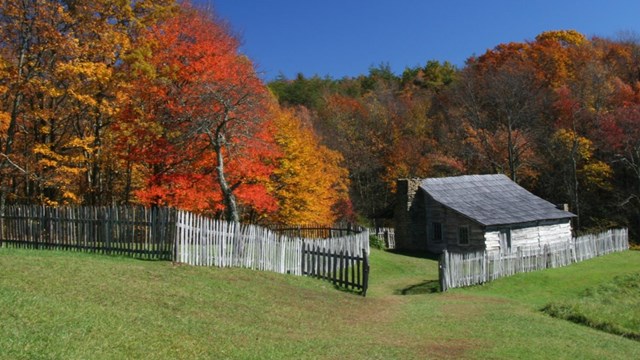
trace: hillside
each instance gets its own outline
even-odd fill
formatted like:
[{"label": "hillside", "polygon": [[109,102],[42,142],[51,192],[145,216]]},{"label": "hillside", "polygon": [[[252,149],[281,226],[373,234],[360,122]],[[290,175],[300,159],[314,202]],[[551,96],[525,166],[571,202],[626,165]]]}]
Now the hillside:
[{"label": "hillside", "polygon": [[50,358],[92,358],[96,359],[143,358],[226,358],[252,359],[277,358],[403,358],[593,358],[626,359],[640,356],[640,343],[546,316],[539,310],[549,302],[577,298],[586,288],[595,286],[616,276],[640,271],[640,252],[634,251],[609,255],[564,268],[519,275],[484,286],[431,294],[431,283],[437,279],[437,263],[432,260],[377,251],[373,251],[370,296],[364,298],[334,289],[331,285],[314,279],[235,269],[199,268],[158,261],[145,261],[78,253],[0,248],[0,342],[0,359]]}]

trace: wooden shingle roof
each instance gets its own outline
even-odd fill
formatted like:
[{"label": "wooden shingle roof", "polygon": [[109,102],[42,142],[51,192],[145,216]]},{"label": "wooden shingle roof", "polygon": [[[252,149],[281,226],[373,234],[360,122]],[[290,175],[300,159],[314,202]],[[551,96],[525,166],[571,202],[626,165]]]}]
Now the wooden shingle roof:
[{"label": "wooden shingle roof", "polygon": [[562,219],[574,217],[572,213],[557,209],[555,205],[534,195],[510,180],[506,175],[473,175],[439,178],[429,178],[422,181],[420,187],[438,202],[451,209],[485,226],[513,224],[543,220]]}]

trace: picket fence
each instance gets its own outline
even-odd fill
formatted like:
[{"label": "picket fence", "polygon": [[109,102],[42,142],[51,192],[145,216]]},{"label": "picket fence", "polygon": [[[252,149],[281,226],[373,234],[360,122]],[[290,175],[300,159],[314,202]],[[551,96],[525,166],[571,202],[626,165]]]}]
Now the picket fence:
[{"label": "picket fence", "polygon": [[566,266],[573,263],[614,252],[629,250],[628,229],[613,229],[602,233],[580,236],[567,243],[547,245],[540,247],[520,247],[512,251],[504,252],[489,252],[485,251],[473,252],[449,252],[445,250],[440,258],[439,265],[440,272],[439,277],[441,290],[446,291],[447,289],[481,284],[503,277],[519,273]]},{"label": "picket fence", "polygon": [[394,228],[378,227],[374,228],[370,228],[369,231],[371,235],[374,235],[383,240],[387,249],[395,249],[396,245],[395,244],[395,235]]},{"label": "picket fence", "polygon": [[0,217],[0,244],[12,247],[82,251],[137,257],[151,259],[171,260],[173,256],[173,241],[175,229],[175,214],[171,209],[163,208],[123,207],[65,207],[23,206],[5,206],[4,212]]},{"label": "picket fence", "polygon": [[[303,248],[309,249],[313,247],[317,251],[334,254],[342,253],[349,256],[362,257],[369,252],[368,230],[364,229],[358,232],[349,231],[353,234],[323,239],[292,237],[264,227],[215,220],[183,211],[178,211],[177,222],[176,261],[187,264],[198,266],[238,267],[298,275],[303,275]],[[333,233],[337,235],[339,229],[334,229]],[[330,267],[334,266],[332,261]]]},{"label": "picket fence", "polygon": [[[149,259],[167,260],[197,266],[240,267],[249,269],[318,277],[332,281],[338,286],[359,290],[365,296],[368,282],[368,271],[369,237],[368,230],[351,226],[332,228],[310,227],[295,227],[295,232],[251,225],[215,220],[187,212],[164,208],[124,207],[64,207],[58,208],[38,206],[7,206],[0,218],[0,246],[13,247],[83,251],[128,256]],[[295,236],[299,234],[310,238]]]}]

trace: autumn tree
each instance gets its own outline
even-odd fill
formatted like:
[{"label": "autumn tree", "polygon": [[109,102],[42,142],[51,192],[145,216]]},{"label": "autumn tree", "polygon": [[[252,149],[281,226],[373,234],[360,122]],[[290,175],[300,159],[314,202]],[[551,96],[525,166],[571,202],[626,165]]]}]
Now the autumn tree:
[{"label": "autumn tree", "polygon": [[[397,177],[412,176],[432,176],[461,173],[462,165],[439,142],[444,129],[442,116],[432,116],[432,95],[452,84],[456,69],[449,63],[428,62],[424,68],[420,68],[413,76],[421,76],[413,82],[409,80],[407,75],[402,78],[396,76],[386,64],[370,68],[367,75],[336,80],[313,78],[309,79],[299,76],[291,80],[279,78],[270,84],[282,106],[296,104],[306,106],[311,122],[323,145],[342,154],[345,167],[349,170],[351,199],[358,213],[364,216],[371,217],[384,213],[389,206]],[[297,90],[302,99],[313,93],[316,101],[295,101]],[[425,81],[424,86],[419,85],[419,81]]]},{"label": "autumn tree", "polygon": [[393,72],[389,64],[387,63],[382,63],[377,66],[372,66],[369,68],[369,72],[367,76],[360,76],[358,79],[360,85],[363,93],[372,92],[383,90],[395,90],[399,85],[399,79]]},{"label": "autumn tree", "polygon": [[320,110],[315,126],[322,138],[326,146],[341,153],[344,158],[344,164],[349,170],[351,185],[351,198],[359,212],[371,214],[377,211],[384,203],[384,197],[387,192],[379,176],[383,168],[380,156],[377,152],[379,148],[379,143],[373,139],[377,132],[381,131],[383,127],[375,127],[365,105],[358,99],[332,93],[325,98],[326,106]]},{"label": "autumn tree", "polygon": [[[536,175],[534,163],[535,159],[534,134],[539,127],[545,96],[545,91],[540,85],[533,69],[525,62],[516,59],[501,62],[499,67],[486,68],[487,64],[483,62],[471,64],[462,72],[453,97],[457,107],[456,111],[466,132],[467,144],[471,145],[477,155],[486,165],[485,171],[506,173],[514,181],[535,179]],[[483,59],[488,62],[494,61]]]},{"label": "autumn tree", "polygon": [[275,196],[278,200],[278,211],[274,221],[281,223],[290,224],[323,224],[330,225],[350,214],[340,214],[340,203],[349,201],[348,190],[348,172],[341,164],[343,159],[341,154],[320,144],[311,124],[308,112],[305,108],[291,109],[281,109],[275,104],[272,111],[275,118],[274,123],[277,129],[275,137],[276,142],[281,151],[277,166],[274,171],[272,189]]},{"label": "autumn tree", "polygon": [[184,4],[176,15],[152,28],[140,42],[151,44],[150,53],[130,66],[140,73],[134,96],[123,121],[132,124],[123,133],[125,141],[133,135],[136,142],[137,125],[141,125],[146,139],[135,161],[147,161],[150,170],[148,187],[138,194],[152,203],[180,205],[170,199],[176,199],[175,180],[182,179],[182,188],[196,190],[192,185],[201,184],[200,177],[216,180],[208,191],[200,194],[201,209],[207,204],[215,209],[216,192],[223,205],[225,219],[239,222],[240,214],[238,199],[243,192],[252,194],[244,197],[247,205],[273,210],[274,199],[269,196],[265,185],[272,169],[273,145],[273,128],[266,120],[266,89],[257,76],[251,62],[238,52],[238,43],[223,23]]},{"label": "autumn tree", "polygon": [[[0,30],[2,34],[2,45],[0,49],[6,76],[4,82],[7,89],[3,97],[2,106],[5,113],[9,114],[6,129],[3,133],[0,151],[2,155],[0,165],[3,172],[0,205],[4,205],[7,192],[21,182],[28,191],[34,180],[42,179],[34,173],[30,153],[34,141],[43,141],[42,131],[47,133],[51,131],[46,122],[55,115],[57,101],[63,94],[55,88],[55,81],[51,80],[55,66],[66,55],[73,56],[73,44],[64,31],[71,26],[71,19],[63,12],[58,11],[59,5],[52,2],[30,1],[3,1],[0,12]],[[24,129],[31,133],[28,137],[20,129]],[[40,98],[46,101],[36,101]]]},{"label": "autumn tree", "polygon": [[621,190],[617,206],[629,214],[630,222],[635,225],[635,231],[640,232],[640,103],[631,103],[603,116],[601,120],[601,127],[599,141],[604,149],[611,157],[611,162],[619,169],[618,180]]},{"label": "autumn tree", "polygon": [[11,192],[13,201],[31,201],[50,204],[106,203],[111,192],[107,178],[109,157],[104,152],[104,138],[107,125],[113,118],[122,101],[123,77],[119,70],[124,56],[130,49],[130,39],[139,24],[148,24],[147,19],[153,18],[159,8],[171,8],[172,1],[140,1],[136,3],[104,1],[22,1],[4,0],[0,9],[0,31],[2,35],[0,54],[7,75],[3,82],[8,90],[0,99],[1,109],[9,115],[1,146],[2,190],[0,202],[4,203],[7,191]]},{"label": "autumn tree", "polygon": [[[581,229],[581,217],[583,213],[583,202],[589,198],[588,194],[603,194],[598,190],[611,190],[610,179],[613,171],[609,165],[595,158],[593,142],[587,138],[580,136],[571,130],[559,129],[552,138],[550,150],[552,155],[550,161],[554,166],[553,180],[560,182],[558,188],[564,189],[570,204],[570,208],[577,216],[575,229]],[[592,196],[590,200],[596,200]]]}]

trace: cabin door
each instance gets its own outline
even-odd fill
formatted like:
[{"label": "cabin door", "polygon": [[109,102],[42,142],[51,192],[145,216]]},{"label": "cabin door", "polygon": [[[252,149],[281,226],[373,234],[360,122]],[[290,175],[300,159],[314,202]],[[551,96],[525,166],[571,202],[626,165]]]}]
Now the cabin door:
[{"label": "cabin door", "polygon": [[499,236],[500,244],[500,251],[503,252],[510,252],[511,250],[511,233],[510,229],[501,229],[500,232]]}]

